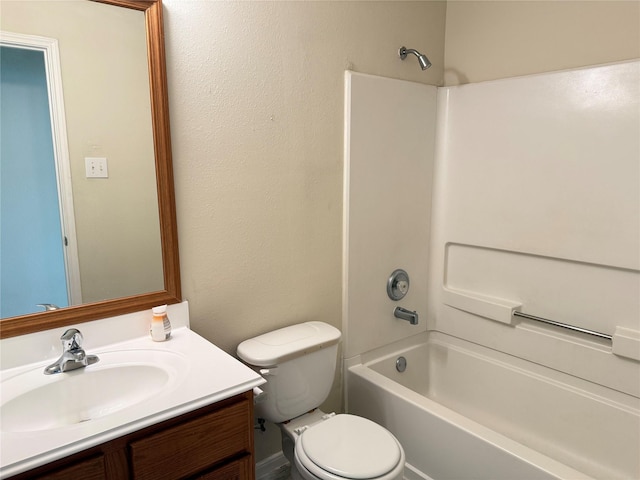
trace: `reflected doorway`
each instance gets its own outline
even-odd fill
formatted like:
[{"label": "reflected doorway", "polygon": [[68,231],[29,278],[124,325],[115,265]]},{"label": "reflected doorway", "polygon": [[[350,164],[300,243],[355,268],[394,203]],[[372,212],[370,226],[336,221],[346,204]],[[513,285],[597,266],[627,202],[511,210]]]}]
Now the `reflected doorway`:
[{"label": "reflected doorway", "polygon": [[60,155],[58,137],[65,132],[64,126],[60,127],[60,119],[64,120],[63,112],[54,112],[56,106],[52,100],[51,74],[56,70],[48,62],[51,52],[41,48],[28,48],[5,43],[5,34],[0,49],[0,107],[1,112],[0,133],[0,318],[42,311],[40,304],[53,304],[64,307],[80,301],[79,272],[76,281],[70,273],[69,260],[76,252],[69,252],[69,244],[75,244],[75,232],[71,237],[65,226],[64,202],[61,195],[65,189],[60,164],[68,155]]}]

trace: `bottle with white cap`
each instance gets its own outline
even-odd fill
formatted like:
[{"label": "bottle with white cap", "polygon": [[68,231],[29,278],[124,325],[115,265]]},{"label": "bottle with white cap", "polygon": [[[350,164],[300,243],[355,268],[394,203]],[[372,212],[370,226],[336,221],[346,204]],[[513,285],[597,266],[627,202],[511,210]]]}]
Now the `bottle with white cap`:
[{"label": "bottle with white cap", "polygon": [[165,341],[171,336],[171,325],[167,313],[167,305],[163,305],[152,308],[153,319],[152,319],[150,333],[153,341]]}]

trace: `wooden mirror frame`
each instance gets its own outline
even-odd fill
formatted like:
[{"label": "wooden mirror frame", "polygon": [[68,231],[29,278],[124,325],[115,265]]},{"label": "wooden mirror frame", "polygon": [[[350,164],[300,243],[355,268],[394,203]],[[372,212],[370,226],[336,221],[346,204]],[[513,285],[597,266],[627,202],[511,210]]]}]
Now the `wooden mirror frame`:
[{"label": "wooden mirror frame", "polygon": [[90,0],[102,3],[138,10],[144,12],[145,18],[150,85],[151,107],[155,160],[162,253],[164,284],[165,290],[63,308],[56,310],[8,318],[0,320],[0,338],[7,338],[89,321],[143,310],[157,305],[181,302],[181,295],[174,186],[169,121],[168,101],[162,8],[161,0]]}]

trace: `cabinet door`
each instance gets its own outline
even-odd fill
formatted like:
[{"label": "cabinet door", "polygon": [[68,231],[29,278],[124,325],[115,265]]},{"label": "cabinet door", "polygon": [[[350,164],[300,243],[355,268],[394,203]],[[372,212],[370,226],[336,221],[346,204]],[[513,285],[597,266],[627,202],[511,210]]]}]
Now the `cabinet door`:
[{"label": "cabinet door", "polygon": [[106,480],[106,476],[104,462],[104,457],[101,455],[87,460],[81,461],[46,474],[33,477],[38,480],[67,480],[71,479],[94,480]]},{"label": "cabinet door", "polygon": [[247,480],[252,478],[251,471],[252,473],[251,456],[246,456],[207,473],[195,476],[193,480]]},{"label": "cabinet door", "polygon": [[168,480],[185,477],[207,470],[213,465],[232,457],[251,453],[251,428],[250,407],[246,398],[241,401],[204,416],[152,435],[146,438],[132,442],[130,446],[132,472],[135,480]]}]

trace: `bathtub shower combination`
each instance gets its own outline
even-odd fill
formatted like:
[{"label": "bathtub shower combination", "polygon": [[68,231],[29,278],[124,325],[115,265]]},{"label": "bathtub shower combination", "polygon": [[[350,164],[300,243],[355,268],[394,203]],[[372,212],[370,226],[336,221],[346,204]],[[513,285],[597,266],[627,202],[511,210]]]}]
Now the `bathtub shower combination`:
[{"label": "bathtub shower combination", "polygon": [[[442,88],[346,72],[343,309],[345,399],[347,411],[382,424],[396,436],[406,452],[406,479],[640,479],[640,194],[640,62],[636,61],[454,87]],[[400,296],[386,295],[385,284],[400,269],[408,275]],[[398,311],[416,313],[417,326],[393,313]]]}]

